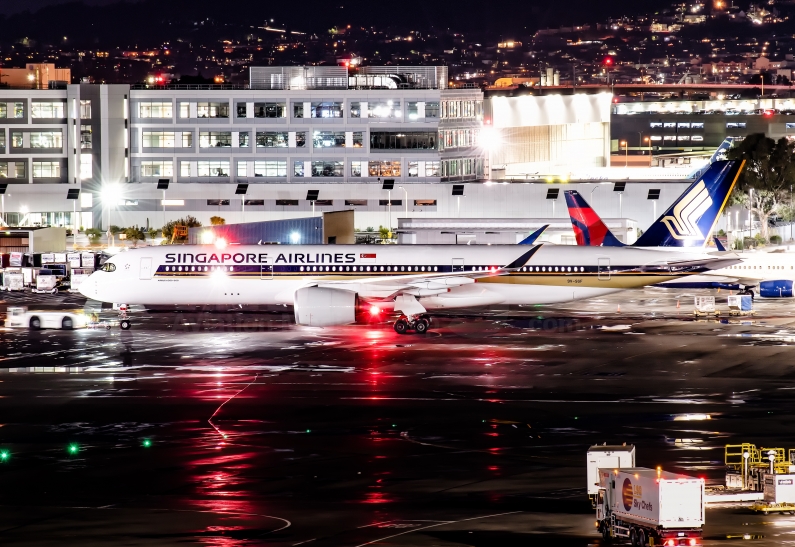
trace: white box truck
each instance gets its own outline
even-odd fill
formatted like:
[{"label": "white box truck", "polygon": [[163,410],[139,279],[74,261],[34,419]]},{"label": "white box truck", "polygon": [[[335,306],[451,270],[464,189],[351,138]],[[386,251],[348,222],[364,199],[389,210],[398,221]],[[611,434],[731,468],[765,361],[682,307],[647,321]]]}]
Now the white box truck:
[{"label": "white box truck", "polygon": [[587,453],[587,493],[595,508],[597,494],[599,489],[599,478],[598,469],[603,468],[619,469],[622,468],[635,468],[635,445],[610,445],[604,444],[591,446]]},{"label": "white box truck", "polygon": [[627,468],[623,469],[603,468],[599,470],[600,485],[597,496],[596,512],[598,529],[606,540],[613,538],[622,538],[634,545],[693,546],[700,545],[705,517],[705,484],[703,479],[645,468]]}]

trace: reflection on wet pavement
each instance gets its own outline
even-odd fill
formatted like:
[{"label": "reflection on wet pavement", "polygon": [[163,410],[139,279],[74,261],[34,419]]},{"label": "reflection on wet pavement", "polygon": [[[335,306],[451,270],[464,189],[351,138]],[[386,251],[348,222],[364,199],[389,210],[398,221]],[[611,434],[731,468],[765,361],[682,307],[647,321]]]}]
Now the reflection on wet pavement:
[{"label": "reflection on wet pavement", "polygon": [[[4,498],[0,515],[0,545],[51,546],[80,538],[80,545],[402,545],[601,545],[585,493],[585,451],[590,444],[625,442],[638,445],[638,464],[686,472],[716,484],[723,480],[723,445],[749,441],[761,446],[795,446],[790,429],[795,372],[789,340],[795,335],[795,320],[786,303],[759,303],[754,321],[695,321],[675,302],[683,296],[652,289],[620,301],[621,315],[614,297],[548,309],[494,311],[480,316],[451,315],[437,320],[430,336],[397,336],[387,324],[321,329],[295,328],[283,314],[138,313],[133,331],[0,331],[0,447],[11,455],[0,467]],[[766,546],[795,543],[795,516],[759,516],[731,507],[708,511],[705,546],[740,541]]]}]

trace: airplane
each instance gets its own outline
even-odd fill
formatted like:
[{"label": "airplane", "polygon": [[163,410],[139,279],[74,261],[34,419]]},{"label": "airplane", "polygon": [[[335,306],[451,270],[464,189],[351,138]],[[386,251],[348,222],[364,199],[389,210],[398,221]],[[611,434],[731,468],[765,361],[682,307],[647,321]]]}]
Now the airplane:
[{"label": "airplane", "polygon": [[[685,289],[717,289],[738,290],[740,294],[755,296],[754,288],[758,286],[760,296],[767,298],[793,297],[795,293],[795,254],[777,251],[771,252],[743,253],[737,256],[743,259],[742,263],[711,271],[682,280],[673,280],[660,283],[661,287]],[[707,208],[699,196],[703,196],[702,181],[708,187],[714,173],[723,171],[728,168],[722,165],[732,162],[716,161],[699,181],[695,183],[632,246],[637,247],[677,250],[687,243],[704,248],[722,209]],[[566,191],[565,195],[578,245],[625,246],[610,231],[601,219],[576,191]],[[726,250],[717,238],[713,238],[718,251]],[[696,219],[695,214],[705,208],[701,216]],[[689,240],[681,236],[683,232],[690,234]],[[687,211],[692,211],[689,217]],[[727,175],[732,176],[731,170]]]},{"label": "airplane", "polygon": [[[150,305],[292,305],[298,325],[328,326],[355,323],[357,313],[390,310],[402,314],[393,326],[400,335],[411,329],[419,333],[426,332],[431,322],[427,311],[481,306],[551,304],[593,297],[692,275],[737,263],[736,256],[662,252],[648,249],[556,246],[543,244],[530,247],[519,245],[386,245],[382,246],[342,245],[297,245],[281,246],[231,245],[219,249],[212,245],[161,246],[133,249],[115,255],[78,287],[81,293],[89,299],[115,303]],[[119,324],[124,330],[131,327],[127,318]]]},{"label": "airplane", "polygon": [[518,243],[520,245],[531,245],[535,243],[535,242],[549,226],[548,224],[542,226],[537,230],[532,233],[527,237]]},{"label": "airplane", "polygon": [[[640,237],[632,246],[650,248],[704,248],[729,198],[745,162],[736,161],[718,160],[711,164],[701,177],[692,184]],[[626,245],[616,238],[601,219],[578,192],[570,190],[564,193],[577,244],[581,246],[603,246],[622,247]]]}]

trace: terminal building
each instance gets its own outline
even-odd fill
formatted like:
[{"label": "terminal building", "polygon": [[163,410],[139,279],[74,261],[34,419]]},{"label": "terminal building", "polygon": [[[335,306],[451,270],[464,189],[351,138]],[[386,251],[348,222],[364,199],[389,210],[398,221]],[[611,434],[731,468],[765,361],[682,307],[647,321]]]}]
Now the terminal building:
[{"label": "terminal building", "polygon": [[574,93],[537,96],[516,90],[450,89],[446,67],[363,67],[351,75],[346,67],[252,67],[246,89],[112,85],[72,84],[45,89],[0,88],[0,200],[3,221],[9,225],[87,227],[129,226],[158,227],[190,214],[206,225],[213,215],[232,223],[289,219],[353,209],[357,231],[379,226],[398,228],[398,218],[567,218],[562,188],[578,189],[606,217],[633,219],[642,230],[690,183],[686,177],[612,185],[610,178],[576,184],[546,173],[608,168],[615,130],[610,121],[623,116],[614,111],[611,94],[599,89]]}]

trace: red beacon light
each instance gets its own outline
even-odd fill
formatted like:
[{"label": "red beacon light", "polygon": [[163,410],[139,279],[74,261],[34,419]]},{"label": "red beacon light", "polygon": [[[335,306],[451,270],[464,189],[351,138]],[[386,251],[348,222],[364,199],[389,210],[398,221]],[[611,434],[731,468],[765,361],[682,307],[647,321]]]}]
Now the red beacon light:
[{"label": "red beacon light", "polygon": [[763,112],[764,117],[772,117],[774,113],[774,111],[770,109],[766,110]]},{"label": "red beacon light", "polygon": [[614,62],[613,58],[608,56],[603,59],[603,64],[606,66],[611,66],[615,63]]}]

